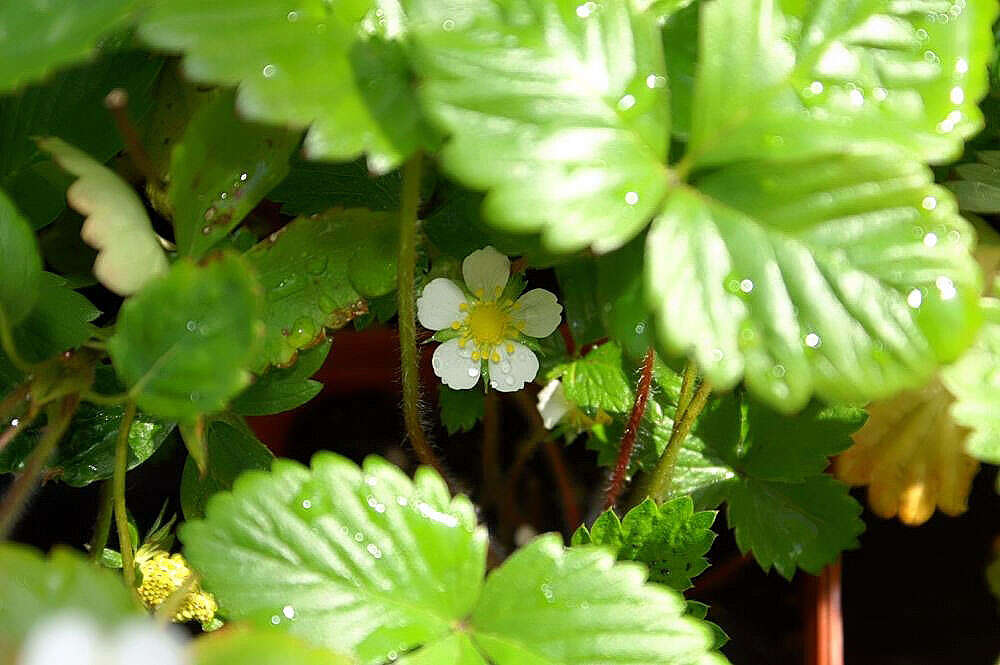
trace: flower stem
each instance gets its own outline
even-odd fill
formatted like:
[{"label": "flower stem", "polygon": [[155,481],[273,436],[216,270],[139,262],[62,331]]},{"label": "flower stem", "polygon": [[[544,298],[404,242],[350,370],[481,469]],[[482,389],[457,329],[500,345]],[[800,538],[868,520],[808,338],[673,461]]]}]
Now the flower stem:
[{"label": "flower stem", "polygon": [[91,561],[95,563],[100,561],[108,541],[113,512],[113,480],[107,480],[102,483],[100,488],[98,512],[92,538],[89,545]]},{"label": "flower stem", "polygon": [[28,460],[23,471],[13,482],[0,503],[0,540],[7,539],[29,498],[36,488],[46,464],[56,449],[58,443],[65,432],[79,403],[79,396],[74,394],[63,398],[57,407],[51,407],[48,412],[49,424],[45,427],[41,438]]},{"label": "flower stem", "polygon": [[24,360],[17,351],[16,344],[13,335],[12,327],[2,308],[0,308],[0,347],[15,368],[26,374],[30,374],[32,369],[31,364]]},{"label": "flower stem", "polygon": [[651,345],[647,350],[643,360],[640,377],[637,385],[635,401],[620,443],[618,459],[605,498],[605,509],[609,509],[617,503],[625,484],[625,480],[639,429],[649,397],[655,357],[654,349]]},{"label": "flower stem", "polygon": [[481,494],[480,508],[484,509],[495,503],[497,499],[496,493],[501,490],[502,476],[500,466],[500,440],[501,412],[498,392],[491,390],[484,397],[484,409],[482,421],[483,434],[481,460],[483,484]]},{"label": "flower stem", "polygon": [[21,432],[29,427],[37,417],[38,409],[36,404],[32,402],[29,407],[28,412],[22,417],[18,419],[16,424],[11,424],[9,428],[0,433],[0,453],[4,450],[8,444],[12,442]]},{"label": "flower stem", "polygon": [[135,574],[134,551],[128,526],[128,520],[125,497],[125,477],[127,469],[128,447],[128,438],[136,413],[136,407],[134,402],[127,402],[118,431],[115,453],[115,462],[112,480],[112,486],[114,514],[123,565],[123,576],[128,588],[135,593]]},{"label": "flower stem", "polygon": [[683,412],[676,415],[673,425],[670,438],[651,476],[647,494],[652,497],[658,502],[662,502],[669,494],[673,474],[680,451],[687,436],[704,407],[711,392],[711,384],[706,380],[698,386]]},{"label": "flower stem", "polygon": [[417,211],[419,204],[419,191],[422,168],[421,156],[418,152],[405,163],[403,171],[402,199],[400,213],[400,234],[397,281],[398,318],[403,396],[403,414],[408,437],[421,463],[431,467],[444,475],[443,467],[434,453],[421,424],[419,408],[420,392],[418,358],[416,342],[415,308],[415,281],[417,218]]}]

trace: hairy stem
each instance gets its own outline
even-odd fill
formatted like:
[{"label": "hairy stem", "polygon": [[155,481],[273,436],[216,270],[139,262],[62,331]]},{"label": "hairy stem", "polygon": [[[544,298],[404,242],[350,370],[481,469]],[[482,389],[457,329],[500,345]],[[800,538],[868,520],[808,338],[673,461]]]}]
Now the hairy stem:
[{"label": "hairy stem", "polygon": [[647,494],[660,503],[666,498],[669,493],[674,469],[683,443],[704,407],[711,392],[711,384],[707,381],[703,381],[698,387],[684,411],[675,416],[670,438],[652,474]]},{"label": "hairy stem", "polygon": [[27,413],[21,418],[10,421],[11,425],[0,434],[0,453],[17,437],[16,436],[31,425],[38,415],[38,408],[36,404],[32,403]]},{"label": "hairy stem", "polygon": [[634,447],[643,416],[645,412],[650,392],[655,355],[653,347],[648,347],[642,363],[640,378],[637,385],[635,401],[620,443],[618,459],[605,497],[605,510],[613,507],[617,502],[625,485],[625,479],[631,460]]},{"label": "hairy stem", "polygon": [[113,480],[106,480],[101,485],[100,489],[98,511],[93,534],[89,547],[91,560],[96,563],[100,561],[108,541],[113,512]]},{"label": "hairy stem", "polygon": [[28,460],[23,471],[15,479],[0,503],[0,540],[7,539],[21,514],[25,505],[37,486],[46,464],[56,449],[58,443],[65,432],[79,403],[79,397],[75,394],[62,399],[58,406],[48,409],[49,423],[44,429],[40,440]]},{"label": "hairy stem", "polygon": [[422,168],[421,157],[419,153],[406,162],[403,172],[403,184],[400,214],[400,234],[397,281],[398,322],[401,359],[403,398],[403,414],[408,437],[421,463],[432,467],[444,475],[442,466],[434,453],[421,424],[419,407],[420,393],[418,357],[416,341],[414,272],[416,263],[417,213],[419,203],[419,190]]},{"label": "hairy stem", "polygon": [[135,580],[134,549],[129,530],[125,496],[125,478],[127,469],[128,447],[128,436],[136,414],[136,407],[134,402],[128,402],[126,406],[118,432],[115,453],[115,462],[112,480],[114,515],[123,565],[123,574],[127,587],[134,592]]},{"label": "hairy stem", "polygon": [[690,402],[695,387],[697,376],[697,367],[693,362],[688,361],[685,366],[677,402],[677,407],[675,412],[678,417],[686,411]]}]

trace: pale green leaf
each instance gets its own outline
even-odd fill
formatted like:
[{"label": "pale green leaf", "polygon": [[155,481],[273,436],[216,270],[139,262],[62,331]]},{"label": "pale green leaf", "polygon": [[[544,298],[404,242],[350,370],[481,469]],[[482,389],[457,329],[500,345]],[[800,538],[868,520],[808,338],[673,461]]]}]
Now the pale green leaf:
[{"label": "pale green leaf", "polygon": [[0,189],[0,313],[8,326],[17,325],[31,312],[38,298],[42,271],[42,262],[33,230],[7,195]]},{"label": "pale green leaf", "polygon": [[115,368],[139,406],[153,415],[189,422],[201,414],[224,409],[230,399],[250,382],[250,367],[255,358],[262,330],[260,289],[244,259],[225,253],[202,267],[184,259],[175,263],[167,274],[152,281],[138,294],[125,302],[119,314],[116,331],[107,344]]},{"label": "pale green leaf", "polygon": [[403,4],[413,17],[410,36],[414,46],[414,62],[422,81],[421,93],[429,114],[452,136],[442,156],[445,168],[468,186],[488,190],[484,212],[499,228],[515,231],[542,231],[546,247],[566,252],[590,245],[603,252],[616,248],[638,233],[652,215],[667,189],[666,155],[669,137],[669,106],[662,49],[654,15],[637,13],[625,2],[594,4],[568,0],[545,0],[480,2],[467,12],[453,12],[432,2],[412,0]]},{"label": "pale green leaf", "polygon": [[615,342],[607,342],[596,348],[585,356],[555,367],[549,374],[550,378],[561,378],[566,397],[576,405],[598,408],[613,412],[626,412],[630,410],[634,401],[632,383],[623,368],[621,348]]},{"label": "pale green leaf", "polygon": [[743,378],[753,394],[786,412],[801,408],[814,393],[827,400],[864,402],[925,382],[939,363],[953,361],[973,340],[981,319],[978,304],[980,273],[969,251],[975,235],[959,215],[949,192],[933,185],[929,169],[889,156],[844,157],[781,164],[747,163],[721,169],[696,181],[699,192],[685,187],[672,193],[647,238],[645,275],[648,304],[656,313],[658,340],[672,353],[691,353],[705,376],[723,390]]},{"label": "pale green leaf", "polygon": [[289,635],[271,630],[253,630],[236,628],[217,633],[208,634],[196,640],[192,645],[193,665],[293,665],[352,665],[353,659],[328,650],[311,646]]},{"label": "pale green leaf", "polygon": [[81,231],[82,238],[99,252],[94,267],[94,274],[104,286],[121,295],[132,295],[153,278],[166,272],[168,267],[166,256],[152,228],[149,218],[139,197],[118,175],[85,153],[57,138],[39,139],[39,146],[52,155],[61,167],[79,178],[67,191],[67,198],[71,206],[87,218]]}]

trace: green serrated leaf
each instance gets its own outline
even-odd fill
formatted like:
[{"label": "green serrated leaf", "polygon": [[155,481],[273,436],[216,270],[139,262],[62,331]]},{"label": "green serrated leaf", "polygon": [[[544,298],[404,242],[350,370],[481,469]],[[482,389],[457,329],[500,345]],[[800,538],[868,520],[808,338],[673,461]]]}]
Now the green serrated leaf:
[{"label": "green serrated leaf", "polygon": [[10,91],[29,82],[40,79],[56,68],[87,58],[92,54],[99,39],[121,25],[138,3],[134,0],[97,0],[83,4],[73,0],[56,0],[44,3],[19,2],[7,3],[0,9],[0,25],[4,26],[0,38],[0,91]]},{"label": "green serrated leaf", "polygon": [[694,512],[694,503],[690,497],[678,497],[659,506],[649,498],[631,509],[621,521],[612,510],[604,512],[589,530],[582,525],[573,536],[573,545],[594,544],[609,547],[619,561],[639,561],[648,567],[651,581],[665,584],[681,592],[692,586],[692,579],[708,568],[708,562],[704,557],[716,537],[711,528],[716,516],[714,511]]},{"label": "green serrated leaf", "polygon": [[116,174],[82,151],[57,138],[50,137],[38,141],[39,147],[51,154],[61,167],[79,178],[67,191],[67,199],[72,207],[87,218],[80,233],[84,240],[99,252],[94,265],[94,274],[103,285],[121,295],[132,295],[153,278],[166,272],[168,263],[141,200],[134,191]]},{"label": "green serrated leaf", "polygon": [[246,122],[237,117],[234,106],[235,92],[227,91],[201,106],[193,115],[182,138],[173,150],[169,172],[168,196],[172,209],[177,248],[180,255],[198,258],[240,223],[243,219],[288,172],[288,161],[299,140],[299,134],[279,127],[272,127]]},{"label": "green serrated leaf", "polygon": [[841,151],[846,144],[869,150],[884,148],[903,151],[920,161],[944,162],[960,156],[963,141],[982,127],[982,116],[976,104],[988,90],[986,64],[991,52],[992,36],[990,28],[998,7],[990,0],[974,0],[958,5],[822,0],[810,3],[778,3],[771,0],[739,0],[703,5],[701,17],[701,42],[688,161],[703,166],[748,159],[771,158],[786,159]]},{"label": "green serrated leaf", "polygon": [[566,397],[576,405],[598,408],[608,411],[622,413],[630,410],[634,401],[632,385],[622,366],[622,350],[615,342],[607,342],[596,348],[585,356],[555,367],[550,374],[550,378],[561,378]]},{"label": "green serrated leaf", "polygon": [[410,30],[415,65],[422,80],[421,95],[430,116],[453,137],[443,152],[444,167],[468,186],[488,190],[484,213],[500,228],[513,231],[541,231],[547,248],[566,252],[590,245],[601,252],[617,248],[641,230],[667,190],[665,161],[669,135],[669,107],[662,50],[655,16],[634,11],[630,3],[620,2],[592,6],[575,0],[483,1],[468,9],[467,21],[430,1],[412,0],[402,3],[412,18]]},{"label": "green serrated leaf", "polygon": [[968,251],[975,235],[958,213],[949,192],[933,184],[929,169],[891,156],[841,157],[783,164],[748,163],[724,168],[696,181],[699,191],[683,188],[673,192],[647,238],[645,275],[648,304],[656,313],[658,341],[673,353],[690,352],[712,385],[725,390],[743,377],[753,394],[785,412],[803,407],[813,393],[829,401],[865,402],[926,381],[938,363],[954,360],[974,338],[980,322],[978,267]]},{"label": "green serrated leaf", "polygon": [[244,665],[288,665],[292,663],[299,665],[352,665],[354,661],[350,658],[327,650],[311,646],[287,634],[266,630],[233,629],[199,638],[192,644],[194,665],[230,665],[237,663]]},{"label": "green serrated leaf", "polygon": [[515,665],[558,665],[571,662],[610,665],[726,663],[722,657],[707,651],[714,637],[708,626],[683,615],[685,605],[679,594],[662,586],[645,584],[645,570],[632,564],[615,564],[609,552],[599,548],[564,549],[557,534],[540,537],[508,559],[484,581],[486,530],[476,525],[474,507],[463,497],[451,498],[442,478],[422,467],[412,481],[382,459],[369,457],[362,468],[334,454],[322,453],[314,457],[311,469],[279,459],[270,473],[253,472],[241,476],[232,492],[219,495],[209,503],[206,520],[188,522],[180,532],[187,556],[230,618],[278,627],[318,645],[355,653],[363,665],[395,661],[409,665],[436,665],[440,663]]},{"label": "green serrated leaf", "polygon": [[485,397],[484,393],[478,390],[455,390],[441,384],[438,388],[438,398],[442,423],[450,435],[463,431],[471,431],[482,418],[484,411]]},{"label": "green serrated leaf", "polygon": [[154,280],[121,307],[115,334],[108,340],[108,349],[116,369],[139,406],[151,414],[190,423],[201,414],[221,410],[250,380],[249,368],[255,357],[261,333],[261,303],[260,288],[246,262],[236,255],[224,254],[201,267],[188,260],[177,261],[167,274]]},{"label": "green serrated leaf", "polygon": [[273,454],[262,444],[244,424],[216,420],[207,423],[205,436],[208,454],[208,467],[204,476],[200,473],[194,460],[189,458],[184,467],[180,490],[180,500],[185,519],[192,520],[204,517],[206,504],[211,496],[219,492],[231,490],[238,475],[246,471],[269,469],[274,458]]},{"label": "green serrated leaf", "polygon": [[395,215],[359,209],[329,211],[321,215],[297,219],[250,250],[245,256],[257,273],[265,289],[266,303],[265,320],[267,327],[264,354],[256,369],[262,369],[268,365],[286,366],[294,361],[298,351],[312,346],[325,329],[337,330],[367,310],[364,299],[389,293],[396,286],[397,220]]},{"label": "green serrated leaf", "polygon": [[196,81],[240,86],[236,105],[251,120],[309,129],[303,148],[314,159],[348,160],[367,152],[372,171],[386,172],[424,144],[432,145],[409,86],[409,74],[399,44],[362,35],[361,20],[375,5],[369,1],[331,4],[318,0],[304,0],[288,5],[275,5],[269,0],[227,0],[207,14],[200,0],[170,0],[153,6],[140,24],[141,37],[156,47],[185,52],[184,71]]},{"label": "green serrated leaf", "polygon": [[334,207],[349,208],[365,207],[374,210],[396,210],[399,206],[402,179],[399,171],[394,171],[378,176],[371,174],[364,160],[338,163],[312,162],[293,158],[288,176],[268,195],[269,199],[282,203],[281,213],[292,215],[307,215],[319,213]]},{"label": "green serrated leaf", "polygon": [[42,263],[34,233],[29,225],[15,205],[4,192],[0,189],[0,313],[8,326],[17,325],[31,312],[38,298],[42,276]]},{"label": "green serrated leaf", "polygon": [[95,565],[75,551],[57,546],[47,557],[30,547],[17,544],[1,544],[0,549],[0,649],[6,654],[15,654],[20,643],[35,624],[58,613],[74,611],[86,614],[102,625],[107,626],[138,612],[118,574]]},{"label": "green serrated leaf", "polygon": [[96,329],[90,322],[96,319],[101,313],[86,297],[68,287],[63,277],[47,272],[41,272],[37,302],[27,317],[13,331],[14,342],[20,352],[28,362],[41,362],[67,350],[77,348],[92,336]]},{"label": "green serrated leaf", "polygon": [[230,410],[242,415],[267,415],[291,410],[309,401],[322,390],[323,384],[309,378],[321,368],[329,353],[332,340],[323,340],[317,346],[299,353],[295,364],[287,368],[272,368],[267,371],[233,401]]}]

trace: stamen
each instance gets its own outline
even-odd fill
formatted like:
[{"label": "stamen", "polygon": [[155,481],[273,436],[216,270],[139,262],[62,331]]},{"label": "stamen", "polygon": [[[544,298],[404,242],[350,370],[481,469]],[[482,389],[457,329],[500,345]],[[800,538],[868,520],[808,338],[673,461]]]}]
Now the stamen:
[{"label": "stamen", "polygon": [[454,330],[459,330],[461,327],[461,323],[457,320],[452,322],[451,327]]},{"label": "stamen", "polygon": [[464,302],[459,305],[460,312],[461,311],[467,311],[469,308],[468,303]]},{"label": "stamen", "polygon": [[481,357],[479,351],[473,351],[471,355],[471,360],[475,362],[476,362],[480,361]]},{"label": "stamen", "polygon": [[499,363],[501,359],[499,353],[495,352],[494,350],[490,358],[494,363]]},{"label": "stamen", "polygon": [[508,354],[510,354],[514,353],[515,349],[514,345],[513,344],[508,342],[505,347]]},{"label": "stamen", "polygon": [[482,288],[475,290],[474,294],[478,299],[482,300],[484,296],[484,290]]}]

